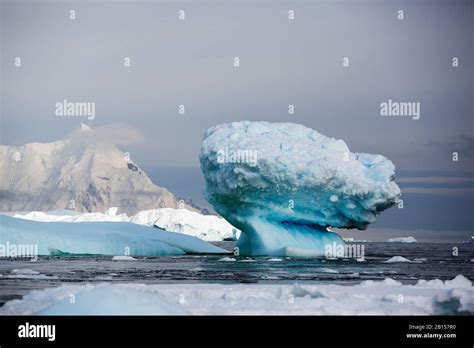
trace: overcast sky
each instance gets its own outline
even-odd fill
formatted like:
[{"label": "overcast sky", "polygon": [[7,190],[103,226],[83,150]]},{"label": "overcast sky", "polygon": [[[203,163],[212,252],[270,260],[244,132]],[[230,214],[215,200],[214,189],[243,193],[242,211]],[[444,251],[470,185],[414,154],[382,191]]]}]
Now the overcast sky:
[{"label": "overcast sky", "polygon": [[[298,122],[313,128],[326,135],[344,139],[353,151],[380,153],[390,158],[401,169],[452,169],[451,152],[461,150],[461,159],[473,158],[473,6],[470,0],[416,1],[200,1],[198,6],[192,2],[150,1],[6,1],[2,2],[2,143],[15,145],[36,141],[52,141],[62,138],[82,121],[97,125],[119,122],[126,123],[142,132],[145,140],[131,147],[136,161],[145,165],[198,165],[199,146],[203,132],[212,125],[241,119]],[[84,118],[60,118],[54,115],[56,102],[64,100],[96,102],[96,117],[91,122]],[[421,119],[380,117],[380,103],[389,100],[421,103]],[[123,67],[124,57],[131,57],[131,68]],[[13,66],[16,56],[23,60],[20,69]],[[288,104],[295,104],[295,115],[288,115]],[[179,9],[185,10],[186,20],[178,20]],[[233,67],[233,57],[240,57],[240,68]],[[452,68],[452,57],[459,57],[459,67]],[[349,67],[342,67],[342,57],[349,57]],[[295,20],[288,20],[289,9],[295,10]],[[70,10],[76,10],[76,20],[69,20]],[[180,104],[185,105],[185,115],[177,113]],[[404,10],[404,20],[397,19],[399,9]],[[468,161],[462,161],[455,166],[466,168]]]},{"label": "overcast sky", "polygon": [[[474,93],[474,2],[469,0],[365,1],[235,1],[194,1],[23,1],[1,0],[1,116],[0,143],[10,145],[53,141],[63,138],[84,122],[94,127],[119,123],[110,137],[140,165],[149,167],[172,166],[197,166],[201,138],[207,128],[216,124],[240,120],[258,120],[301,123],[329,136],[344,139],[352,151],[383,154],[392,160],[400,172],[416,177],[415,171],[435,172],[472,178],[474,155],[473,147]],[[446,198],[446,192],[435,192],[437,188],[461,188],[457,194],[473,203],[473,183],[437,183],[424,179],[414,185],[410,194],[430,200],[433,196]],[[419,121],[406,117],[381,117],[379,104],[389,100],[420,103],[421,113]],[[96,106],[95,120],[84,117],[56,117],[55,104],[64,100],[94,102]],[[461,228],[472,229],[473,223],[465,220]],[[185,10],[185,20],[178,20],[178,10]],[[459,162],[452,162],[453,151],[459,152]],[[124,57],[130,57],[131,67],[124,67]],[[288,114],[288,104],[294,104],[295,114]],[[349,67],[343,67],[343,57],[349,57]],[[458,58],[459,67],[452,67],[453,56]],[[288,19],[288,10],[294,10],[295,19]],[[235,56],[240,59],[240,67],[233,66]],[[179,114],[178,106],[185,105],[185,114]],[[76,19],[70,20],[70,10],[75,10]],[[21,67],[15,67],[16,57],[21,58]],[[399,10],[403,10],[404,20],[398,19]],[[470,214],[463,201],[463,214]]]}]

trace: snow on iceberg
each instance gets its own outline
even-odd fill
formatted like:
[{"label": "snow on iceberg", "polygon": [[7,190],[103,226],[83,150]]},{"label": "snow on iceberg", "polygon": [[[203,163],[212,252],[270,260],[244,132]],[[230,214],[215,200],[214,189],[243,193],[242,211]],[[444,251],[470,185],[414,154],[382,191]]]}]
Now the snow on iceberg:
[{"label": "snow on iceberg", "polygon": [[[32,291],[21,299],[7,302],[0,310],[0,315],[120,315],[124,314],[145,315],[179,315],[183,314],[204,315],[377,315],[435,315],[474,314],[474,289],[470,280],[459,274],[456,278],[444,282],[440,280],[420,281],[414,285],[406,285],[389,278],[382,281],[365,281],[354,286],[327,284],[295,285],[263,285],[233,284],[229,285],[211,284],[108,284],[64,285],[39,291]],[[75,295],[76,300],[73,306],[69,300],[71,293]],[[403,293],[403,303],[399,301],[399,295]],[[182,303],[177,298],[186,298]],[[291,297],[294,301],[287,301]]]},{"label": "snow on iceberg", "polygon": [[326,245],[334,243],[343,244],[343,240],[336,234],[329,232],[328,227],[364,229],[376,220],[376,214],[397,203],[401,191],[394,181],[394,164],[383,156],[360,153],[351,153],[344,141],[327,137],[307,127],[290,123],[276,123],[243,121],[215,126],[206,131],[202,142],[200,157],[201,166],[206,182],[206,197],[216,211],[234,226],[241,230],[242,234],[238,241],[239,252],[244,255],[287,255],[322,256]]},{"label": "snow on iceberg", "polygon": [[386,240],[386,242],[410,243],[416,243],[417,241],[414,237],[410,236],[408,237],[399,237]]},{"label": "snow on iceberg", "polygon": [[53,222],[39,222],[0,215],[0,244],[29,245],[37,245],[39,255],[62,254],[124,255],[128,253],[132,256],[155,256],[178,255],[189,253],[228,253],[225,250],[194,237],[166,231],[160,229],[124,222],[87,222],[77,223]]},{"label": "snow on iceberg", "polygon": [[168,231],[181,233],[193,236],[208,241],[213,241],[234,240],[239,236],[240,232],[223,218],[213,215],[205,215],[185,209],[161,208],[163,209],[157,209],[142,211],[130,218],[130,222],[145,225],[153,225]]},{"label": "snow on iceberg", "polygon": [[110,208],[104,213],[95,212],[97,213],[56,214],[35,211],[24,214],[15,214],[14,217],[36,221],[51,222],[88,222],[92,221],[127,222],[149,226],[156,226],[167,231],[180,233],[196,237],[208,241],[236,240],[241,233],[224,219],[214,215],[205,215],[185,209],[164,208],[141,211],[130,217],[125,214],[117,215],[117,208]]}]

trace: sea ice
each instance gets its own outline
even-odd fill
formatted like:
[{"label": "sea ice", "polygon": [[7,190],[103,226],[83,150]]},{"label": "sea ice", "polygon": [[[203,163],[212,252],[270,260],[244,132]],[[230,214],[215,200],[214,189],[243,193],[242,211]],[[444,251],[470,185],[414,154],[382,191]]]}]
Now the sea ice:
[{"label": "sea ice", "polygon": [[416,243],[417,241],[414,237],[410,236],[408,237],[399,237],[386,240],[386,242],[390,242],[407,243]]},{"label": "sea ice", "polygon": [[[0,308],[0,315],[119,315],[123,314],[136,315],[180,315],[184,314],[203,315],[397,315],[437,315],[474,314],[474,289],[470,280],[459,274],[454,280],[419,281],[416,285],[406,285],[389,278],[382,281],[366,281],[356,285],[313,284],[307,285],[191,284],[111,284],[61,285],[60,287],[31,292],[19,300],[10,301]],[[75,304],[70,303],[70,294],[75,294]],[[400,294],[403,294],[403,302],[400,302]]]},{"label": "sea ice", "polygon": [[52,280],[57,279],[57,277],[40,274],[40,272],[29,269],[24,268],[22,269],[13,269],[10,274],[2,275],[0,275],[2,277],[7,278],[22,279],[26,279],[47,280]]},{"label": "sea ice", "polygon": [[112,261],[136,261],[137,259],[133,257],[124,255],[117,255],[112,257]]},{"label": "sea ice", "polygon": [[218,213],[242,232],[237,246],[241,255],[306,256],[323,256],[325,246],[334,242],[344,244],[340,236],[329,231],[328,227],[364,229],[376,220],[376,214],[397,203],[401,191],[394,181],[394,164],[383,156],[360,153],[351,153],[344,141],[327,137],[307,127],[290,123],[275,123],[243,121],[211,127],[205,134],[202,143],[200,157],[201,167],[206,183],[206,197]]}]

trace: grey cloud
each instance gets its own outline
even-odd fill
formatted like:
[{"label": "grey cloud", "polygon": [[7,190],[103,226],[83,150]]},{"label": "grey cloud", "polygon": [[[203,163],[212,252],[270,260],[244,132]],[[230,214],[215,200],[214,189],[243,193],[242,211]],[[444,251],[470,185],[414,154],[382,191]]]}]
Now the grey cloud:
[{"label": "grey cloud", "polygon": [[429,195],[452,196],[461,196],[474,197],[474,188],[470,187],[471,188],[456,188],[436,187],[432,187],[428,188],[424,187],[410,187],[406,188],[401,188],[402,194],[421,194],[425,195],[429,194]]},{"label": "grey cloud", "polygon": [[428,176],[424,177],[405,177],[397,178],[396,183],[416,183],[437,184],[451,184],[470,183],[474,182],[474,177],[470,176],[471,177],[461,176]]},{"label": "grey cloud", "polygon": [[68,135],[67,138],[88,142],[87,141],[95,142],[100,141],[111,143],[117,145],[130,145],[144,142],[145,138],[142,131],[130,125],[123,123],[114,123],[95,127],[91,125],[87,125],[83,123],[83,124]]}]

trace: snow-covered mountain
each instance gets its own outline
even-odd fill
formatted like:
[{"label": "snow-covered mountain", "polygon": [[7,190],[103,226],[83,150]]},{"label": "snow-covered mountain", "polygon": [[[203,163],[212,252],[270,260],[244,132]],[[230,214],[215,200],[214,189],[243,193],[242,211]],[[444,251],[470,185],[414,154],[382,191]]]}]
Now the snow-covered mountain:
[{"label": "snow-covered mountain", "polygon": [[83,212],[92,212],[103,211],[112,206],[118,207],[120,213],[132,214],[145,209],[172,207],[185,207],[191,210],[196,210],[182,203],[168,190],[154,184],[140,167],[130,159],[129,155],[121,151],[113,144],[97,136],[94,129],[82,124],[80,129],[64,140],[48,143],[32,143],[16,147],[0,145],[0,211],[48,211],[58,209],[67,209]]}]

